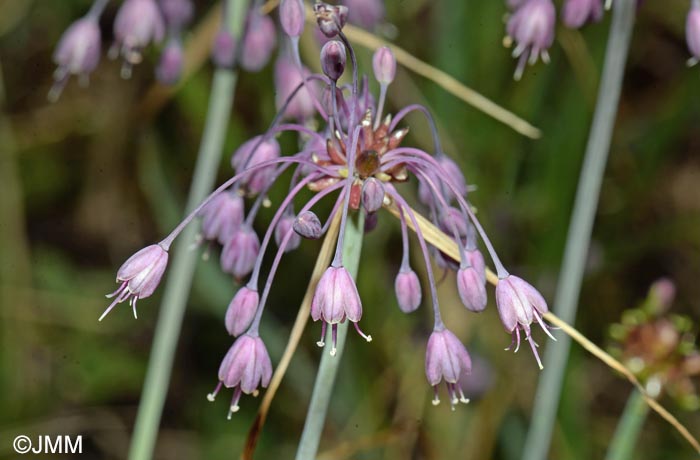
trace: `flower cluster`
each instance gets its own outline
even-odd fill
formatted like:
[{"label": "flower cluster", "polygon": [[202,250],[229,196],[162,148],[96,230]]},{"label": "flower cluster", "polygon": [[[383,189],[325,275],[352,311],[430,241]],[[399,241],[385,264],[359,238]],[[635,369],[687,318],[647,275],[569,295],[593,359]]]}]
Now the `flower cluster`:
[{"label": "flower cluster", "polygon": [[[548,326],[542,321],[548,305],[533,286],[506,271],[466,198],[470,189],[459,167],[442,149],[433,118],[425,107],[411,104],[392,115],[383,114],[387,91],[395,77],[397,62],[389,47],[376,50],[372,59],[374,74],[380,88],[378,96],[371,94],[367,76],[360,76],[355,53],[342,29],[351,15],[346,7],[317,3],[314,8],[319,30],[326,38],[320,54],[322,74],[312,74],[299,62],[298,41],[305,25],[302,0],[281,0],[279,14],[289,53],[281,56],[276,65],[279,112],[266,132],[241,145],[232,155],[231,164],[236,173],[209,196],[166,239],[135,254],[119,270],[117,280],[122,283],[105,315],[116,305],[129,299],[134,310],[137,299],[151,296],[165,269],[169,247],[185,226],[196,218],[201,218],[201,240],[221,245],[220,268],[244,283],[229,304],[225,317],[226,330],[236,339],[220,366],[217,387],[209,396],[212,401],[223,386],[234,389],[229,415],[238,410],[241,393],[251,394],[268,385],[272,370],[271,360],[259,333],[259,326],[281,258],[305,239],[318,239],[326,233],[336,218],[339,222],[335,255],[316,286],[311,305],[311,319],[321,323],[320,348],[330,341],[330,354],[335,355],[338,325],[348,320],[363,339],[370,343],[372,337],[360,329],[364,308],[355,281],[343,264],[343,245],[349,215],[363,212],[368,223],[375,222],[384,207],[399,215],[404,250],[394,287],[400,309],[408,313],[416,310],[423,301],[421,282],[410,264],[408,227],[415,229],[425,271],[434,321],[426,352],[426,378],[435,391],[434,403],[439,403],[438,387],[444,380],[451,405],[467,401],[458,382],[471,372],[471,360],[466,348],[442,321],[432,261],[455,273],[459,296],[467,309],[479,313],[487,307],[487,271],[479,240],[487,252],[499,278],[494,299],[503,324],[517,350],[522,339],[528,341],[539,364],[539,355],[531,332],[536,323],[549,335]],[[433,223],[453,239],[459,249],[459,256],[442,253],[427,241],[416,213],[396,185],[410,181],[418,182],[416,197]],[[270,190],[286,170],[293,170],[286,197],[280,203],[261,239],[252,225]],[[403,144],[409,129],[401,126],[406,116],[415,111],[425,116],[432,131],[433,151],[429,152]],[[290,153],[283,152],[275,136],[290,131],[298,134],[300,149]],[[264,282],[260,282],[264,261],[273,239],[277,248]],[[325,197],[333,203],[327,216],[320,218],[314,208]],[[339,82],[350,60],[353,72],[346,85]],[[298,203],[301,190],[312,190],[313,196],[304,203]],[[268,21],[259,17],[248,20]]]}]

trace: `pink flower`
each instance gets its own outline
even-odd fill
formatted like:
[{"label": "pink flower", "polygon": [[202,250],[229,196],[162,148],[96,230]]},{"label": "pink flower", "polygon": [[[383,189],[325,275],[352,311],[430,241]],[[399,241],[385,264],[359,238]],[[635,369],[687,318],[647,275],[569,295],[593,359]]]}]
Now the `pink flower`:
[{"label": "pink flower", "polygon": [[122,70],[122,76],[127,79],[131,74],[131,66],[140,63],[142,59],[141,51],[152,42],[159,43],[163,40],[165,33],[165,24],[162,14],[154,0],[125,0],[118,12],[114,24],[115,43],[110,53],[114,59],[120,53],[126,63]]},{"label": "pink flower", "polygon": [[602,19],[604,10],[602,0],[566,0],[563,7],[562,14],[562,18],[565,25],[570,28],[580,28],[587,22],[597,22]]},{"label": "pink flower", "polygon": [[692,4],[687,16],[686,25],[686,37],[688,48],[692,56],[689,62],[689,65],[695,65],[700,59],[700,0],[692,0]]},{"label": "pink flower", "polygon": [[555,8],[551,0],[526,0],[520,4],[515,12],[510,18],[507,25],[507,35],[515,41],[516,46],[512,53],[519,61],[514,76],[517,81],[521,78],[526,63],[534,64],[540,56],[545,63],[549,62],[548,48],[553,44],[556,15]]},{"label": "pink flower", "polygon": [[425,369],[427,380],[434,389],[435,396],[432,404],[439,405],[438,384],[444,380],[446,384],[452,408],[459,402],[468,403],[469,401],[464,395],[458,381],[463,375],[471,373],[471,359],[466,349],[459,339],[451,332],[443,327],[443,329],[433,331],[427,343]]},{"label": "pink flower", "polygon": [[249,14],[240,59],[241,67],[250,72],[258,72],[267,64],[274,49],[276,44],[276,30],[273,20],[267,15],[262,15],[255,9]]},{"label": "pink flower", "polygon": [[201,210],[202,222],[202,234],[205,240],[217,241],[221,244],[226,244],[231,238],[237,228],[241,225],[244,215],[244,203],[242,197],[236,193],[228,190],[217,195]]},{"label": "pink flower", "polygon": [[229,240],[224,246],[220,258],[220,264],[223,271],[227,273],[231,273],[236,279],[241,279],[252,272],[260,247],[260,242],[258,237],[254,230],[248,226],[240,226],[234,233]]},{"label": "pink flower", "polygon": [[206,396],[209,401],[214,401],[223,384],[226,388],[234,388],[234,392],[228,415],[229,420],[233,413],[241,409],[238,405],[242,393],[253,394],[257,392],[259,387],[266,388],[269,384],[272,374],[272,364],[265,345],[260,337],[246,334],[237,339],[226,354],[220,366],[218,375],[219,383],[213,392]]},{"label": "pink flower", "polygon": [[118,304],[128,300],[133,309],[134,317],[137,318],[136,307],[137,299],[149,297],[155,290],[159,284],[168,262],[168,252],[157,244],[145,247],[130,257],[119,269],[117,275],[117,281],[122,283],[118,289],[106,297],[115,299],[101,316],[99,322]]},{"label": "pink flower", "polygon": [[420,283],[417,275],[412,269],[406,269],[399,272],[395,280],[395,293],[398,301],[399,307],[404,313],[409,313],[414,311],[420,306],[422,298],[422,293]]},{"label": "pink flower", "polygon": [[230,335],[234,336],[238,336],[248,329],[252,322],[258,307],[259,301],[259,295],[257,290],[245,286],[240,288],[231,301],[227,309],[225,317],[225,322],[226,328]]}]

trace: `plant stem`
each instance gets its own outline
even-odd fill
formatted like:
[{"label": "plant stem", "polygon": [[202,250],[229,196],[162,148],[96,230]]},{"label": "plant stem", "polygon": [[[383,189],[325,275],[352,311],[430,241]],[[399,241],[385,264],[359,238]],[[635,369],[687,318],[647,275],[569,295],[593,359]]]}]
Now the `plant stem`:
[{"label": "plant stem", "polygon": [[[567,238],[563,261],[554,304],[556,314],[565,322],[574,324],[579,296],[602,181],[612,136],[622,84],[626,59],[633,28],[636,6],[636,0],[615,0],[611,28],[607,46],[596,108],[589,137]],[[542,460],[546,458],[550,443],[552,430],[560,397],[562,382],[571,342],[569,336],[563,336],[558,343],[548,346],[544,358],[544,370],[537,390],[531,426],[525,444],[523,460]]]},{"label": "plant stem", "polygon": [[[129,460],[146,460],[152,458],[171,374],[175,351],[198,256],[198,252],[189,249],[196,236],[196,227],[190,225],[180,236],[175,249],[172,263],[165,287],[144,385],[128,456]],[[212,188],[223,149],[226,131],[230,117],[237,77],[236,72],[230,69],[217,69],[214,74],[207,116],[187,203],[185,216],[204,199]],[[239,36],[248,0],[228,0],[227,21],[233,35]]]},{"label": "plant stem", "polygon": [[[337,348],[336,356],[332,356],[324,349],[314,387],[305,423],[296,456],[296,460],[304,460],[315,459],[319,446],[334,383],[338,370],[343,351],[348,329],[349,320],[338,325]],[[357,219],[348,219],[345,231],[345,238],[343,246],[343,265],[355,279],[358,272],[364,227],[364,217],[362,212],[357,212]],[[328,328],[326,344],[332,343],[330,328]]]},{"label": "plant stem", "polygon": [[619,422],[605,458],[605,460],[628,460],[632,458],[632,454],[644,422],[649,411],[649,407],[641,393],[635,390],[630,394],[622,416]]}]

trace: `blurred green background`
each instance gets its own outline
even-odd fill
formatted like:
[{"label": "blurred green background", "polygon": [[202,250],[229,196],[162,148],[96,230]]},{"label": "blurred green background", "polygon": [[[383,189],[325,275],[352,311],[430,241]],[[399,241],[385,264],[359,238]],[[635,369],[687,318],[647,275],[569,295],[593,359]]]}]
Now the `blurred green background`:
[{"label": "blurred green background", "polygon": [[[97,319],[108,303],[102,295],[114,290],[115,269],[135,250],[156,241],[176,225],[183,208],[205,116],[212,70],[207,63],[156,112],[147,104],[154,85],[155,50],[127,81],[119,79],[119,64],[104,57],[88,88],[82,90],[73,79],[56,105],[45,101],[53,72],[51,53],[63,30],[90,7],[87,0],[0,0],[0,69],[4,89],[0,126],[0,409],[0,458],[17,458],[10,443],[16,434],[83,434],[83,458],[118,459],[126,455],[156,321],[160,293],[141,302],[138,322],[121,306],[99,325]],[[405,0],[387,2],[388,31],[397,44],[527,119],[544,131],[541,140],[529,140],[463,103],[430,82],[401,69],[389,97],[391,110],[413,102],[425,103],[437,117],[446,151],[454,156],[478,191],[471,198],[508,268],[532,281],[551,302],[593,107],[610,17],[579,32],[558,28],[550,64],[528,68],[522,82],[513,82],[514,62],[503,45],[505,5],[497,0]],[[688,1],[671,0],[640,5],[576,326],[597,344],[609,345],[608,326],[644,298],[650,283],[664,275],[674,280],[679,291],[672,310],[696,318],[700,310],[700,68],[687,68],[683,32]],[[392,291],[401,256],[399,224],[389,214],[382,214],[379,227],[365,239],[358,283],[365,308],[362,328],[376,339],[370,345],[351,335],[336,386],[319,459],[519,459],[539,370],[527,349],[515,355],[502,351],[511,340],[501,327],[492,298],[485,314],[473,315],[461,307],[451,276],[439,286],[445,318],[478,361],[472,381],[480,387],[470,405],[451,412],[447,403],[432,408],[423,370],[424,348],[432,318],[425,306],[409,317],[400,313]],[[237,459],[259,401],[246,396],[232,421],[226,419],[228,393],[212,404],[204,397],[214,387],[219,363],[232,341],[223,327],[223,314],[237,286],[219,271],[215,249],[209,262],[200,262],[182,333],[155,456],[161,459]],[[551,459],[601,459],[632,387],[574,344],[553,441]],[[311,324],[273,404],[257,453],[259,459],[291,459],[300,435],[321,350],[315,346],[319,324]],[[321,243],[307,242],[283,262],[261,330],[275,364],[281,354]],[[265,129],[274,114],[273,78],[270,65],[261,74],[241,74],[218,181],[230,176],[229,155],[240,143]],[[659,416],[649,415],[634,459],[695,458],[690,448]],[[415,115],[407,143],[431,148],[426,123]],[[700,416],[661,399],[694,434],[700,432]],[[110,2],[102,21],[105,50],[118,4]],[[213,2],[198,0],[197,20],[205,17]],[[370,52],[358,47],[361,66],[370,71]],[[273,210],[267,209],[257,221],[262,231]],[[316,51],[307,47],[303,53],[309,63]]]}]

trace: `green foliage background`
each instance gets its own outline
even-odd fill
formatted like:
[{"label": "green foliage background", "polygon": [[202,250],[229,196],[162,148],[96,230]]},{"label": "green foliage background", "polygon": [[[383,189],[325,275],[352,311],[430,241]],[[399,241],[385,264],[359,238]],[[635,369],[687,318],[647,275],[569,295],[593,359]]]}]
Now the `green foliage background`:
[{"label": "green foliage background", "polygon": [[[117,308],[103,324],[96,323],[119,266],[133,251],[162,237],[179,219],[203,127],[212,69],[205,65],[152,117],[142,109],[153,80],[154,51],[129,82],[119,79],[118,64],[104,58],[86,90],[72,82],[56,105],[45,102],[53,70],[50,53],[64,29],[90,6],[87,0],[0,0],[0,67],[5,91],[0,123],[0,458],[16,458],[10,443],[16,434],[83,434],[85,459],[125,457],[159,306],[159,294],[141,302],[138,322],[126,308]],[[593,107],[609,18],[580,32],[558,29],[551,64],[528,68],[521,83],[512,82],[514,63],[503,44],[505,6],[498,0],[388,0],[388,16],[397,44],[528,119],[545,133],[539,141],[528,140],[449,95],[435,85],[402,69],[390,91],[390,109],[414,102],[426,103],[437,117],[445,146],[479,190],[471,196],[484,224],[510,270],[529,278],[551,300]],[[689,1],[641,3],[576,326],[597,344],[608,343],[607,326],[643,298],[650,283],[661,276],[671,276],[679,289],[673,311],[698,317],[700,293],[700,69],[687,67],[683,29]],[[407,317],[399,312],[392,292],[401,253],[398,221],[385,213],[377,230],[366,237],[358,283],[365,307],[362,328],[376,339],[370,345],[350,335],[321,449],[323,459],[518,459],[526,431],[538,370],[527,350],[515,355],[502,351],[509,341],[500,324],[492,301],[483,315],[470,314],[460,305],[451,276],[439,287],[447,324],[463,339],[484,368],[472,378],[485,389],[470,405],[451,412],[447,403],[434,408],[423,372],[424,345],[432,322],[426,308]],[[231,342],[223,326],[223,314],[237,285],[218,270],[216,247],[209,262],[200,263],[185,321],[157,448],[157,459],[236,459],[258,405],[254,398],[244,398],[241,412],[226,422],[227,394],[211,405],[205,397],[215,384],[218,365]],[[574,345],[550,457],[558,459],[602,458],[631,387]],[[276,399],[262,437],[257,459],[291,458],[300,434],[320,352],[315,345],[319,325],[309,326]],[[280,357],[320,244],[308,241],[284,260],[261,330],[275,364]],[[229,154],[244,140],[264,130],[275,112],[271,66],[261,73],[241,75],[218,181],[230,175]],[[668,425],[652,414],[646,424],[635,459],[694,458],[690,449]],[[409,118],[410,142],[428,149],[431,142],[423,119]],[[700,417],[663,400],[694,433],[700,431]],[[102,21],[107,47],[116,6],[112,1]],[[358,47],[362,69],[370,70],[370,52]],[[212,2],[197,1],[198,20],[204,17]],[[258,229],[263,230],[272,210],[264,211]],[[316,50],[305,48],[306,62],[316,58]],[[284,192],[272,191],[273,203]],[[281,139],[291,149],[293,139]]]}]

